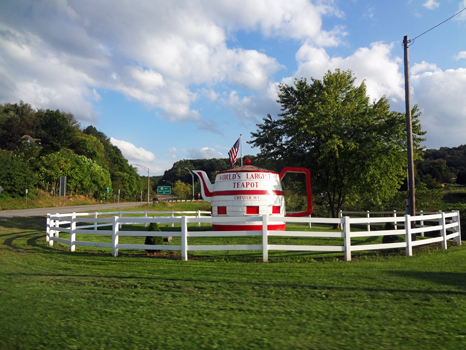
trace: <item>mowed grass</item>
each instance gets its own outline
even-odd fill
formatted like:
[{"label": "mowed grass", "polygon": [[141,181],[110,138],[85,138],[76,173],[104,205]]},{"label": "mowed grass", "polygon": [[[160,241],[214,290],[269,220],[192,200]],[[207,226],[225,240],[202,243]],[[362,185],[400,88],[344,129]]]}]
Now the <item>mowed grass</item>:
[{"label": "mowed grass", "polygon": [[[314,253],[270,253],[271,263],[261,263],[261,252],[194,252],[189,254],[189,261],[181,261],[177,255],[148,255],[144,252],[120,250],[119,258],[111,258],[109,250],[92,250],[82,246],[71,254],[63,244],[48,247],[45,241],[45,217],[0,220],[0,349],[356,349],[465,349],[466,342],[466,248],[453,246],[446,250],[426,248],[407,258],[401,253],[360,253],[353,262],[341,262],[342,253],[322,255]],[[142,238],[127,237],[141,242]]]}]

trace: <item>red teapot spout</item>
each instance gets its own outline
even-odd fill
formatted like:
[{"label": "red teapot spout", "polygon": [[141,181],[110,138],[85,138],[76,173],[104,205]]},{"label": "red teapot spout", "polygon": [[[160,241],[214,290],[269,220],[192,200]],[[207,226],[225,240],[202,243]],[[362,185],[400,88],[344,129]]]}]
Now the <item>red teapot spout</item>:
[{"label": "red teapot spout", "polygon": [[199,178],[201,186],[201,193],[204,200],[208,202],[211,202],[213,194],[213,186],[211,182],[209,180],[207,175],[204,171],[198,170],[193,170],[192,172],[196,174]]}]

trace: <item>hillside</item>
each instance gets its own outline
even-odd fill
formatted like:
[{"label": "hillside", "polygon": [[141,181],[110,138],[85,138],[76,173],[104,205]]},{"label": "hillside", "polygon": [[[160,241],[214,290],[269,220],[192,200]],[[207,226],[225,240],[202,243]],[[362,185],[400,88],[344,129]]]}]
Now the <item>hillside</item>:
[{"label": "hillside", "polygon": [[49,194],[54,192],[58,194],[60,176],[67,176],[67,195],[82,195],[99,200],[119,190],[122,199],[134,200],[141,189],[140,178],[135,170],[123,156],[119,148],[111,144],[109,138],[93,126],[82,129],[72,114],[68,114],[55,110],[33,109],[29,104],[21,102],[17,104],[6,103],[0,106],[0,174],[1,198],[14,198],[24,196],[27,189],[32,200],[42,191]]}]

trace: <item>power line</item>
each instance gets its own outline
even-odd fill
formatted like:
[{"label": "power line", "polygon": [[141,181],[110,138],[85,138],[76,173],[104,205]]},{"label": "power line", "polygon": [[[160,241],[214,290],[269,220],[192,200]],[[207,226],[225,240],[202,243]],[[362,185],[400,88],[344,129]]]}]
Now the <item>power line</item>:
[{"label": "power line", "polygon": [[408,41],[412,45],[416,39],[434,29],[444,23],[448,21],[456,16],[462,12],[466,10],[466,8],[463,8],[463,9],[459,11],[447,19],[438,24],[424,32],[414,38]]}]

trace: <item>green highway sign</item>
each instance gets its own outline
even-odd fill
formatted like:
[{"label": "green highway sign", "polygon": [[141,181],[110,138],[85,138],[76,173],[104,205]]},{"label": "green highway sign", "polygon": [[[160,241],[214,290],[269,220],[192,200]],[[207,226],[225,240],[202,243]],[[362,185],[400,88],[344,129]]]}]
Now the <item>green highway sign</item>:
[{"label": "green highway sign", "polygon": [[161,194],[159,195],[166,194],[171,194],[171,187],[169,186],[158,186],[157,189],[157,194]]}]

